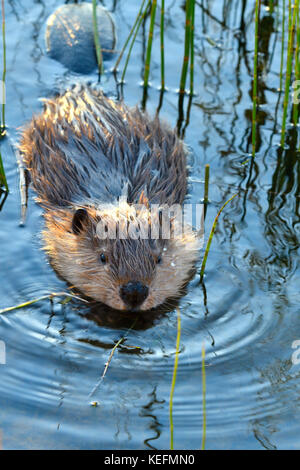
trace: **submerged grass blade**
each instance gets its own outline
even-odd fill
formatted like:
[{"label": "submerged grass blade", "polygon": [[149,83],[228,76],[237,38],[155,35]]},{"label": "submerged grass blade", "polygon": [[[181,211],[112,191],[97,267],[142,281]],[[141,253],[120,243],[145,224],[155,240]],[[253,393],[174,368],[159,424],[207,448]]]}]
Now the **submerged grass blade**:
[{"label": "submerged grass blade", "polygon": [[286,127],[287,121],[287,116],[290,90],[292,69],[293,57],[294,34],[295,30],[297,12],[299,7],[299,0],[295,0],[295,2],[292,9],[292,4],[291,0],[289,0],[289,25],[288,40],[287,61],[287,65],[285,85],[285,89],[283,111],[283,117],[282,124],[281,139],[280,144],[283,148],[284,144]]},{"label": "submerged grass blade", "polygon": [[0,310],[0,315],[11,312],[16,310],[21,309],[34,304],[41,301],[49,299],[51,300],[56,297],[67,297],[74,298],[83,302],[87,303],[89,302],[85,300],[76,295],[65,292],[59,292],[55,293],[51,293],[35,299],[19,304],[18,305],[6,308]]},{"label": "submerged grass blade", "polygon": [[256,0],[255,9],[255,36],[254,59],[253,83],[253,99],[252,122],[252,157],[255,157],[256,149],[256,126],[257,104],[257,90],[258,78],[257,74],[258,62],[258,31],[260,11],[260,6],[261,0]]},{"label": "submerged grass blade", "polygon": [[100,77],[101,76],[103,72],[103,59],[100,41],[98,29],[97,12],[97,2],[96,0],[92,0],[93,20],[93,25],[94,43],[96,52],[98,67]]},{"label": "submerged grass blade", "polygon": [[178,307],[177,308],[177,331],[176,348],[174,365],[172,381],[170,396],[169,412],[170,424],[170,449],[173,450],[174,448],[174,436],[173,415],[173,399],[176,381],[177,372],[179,355],[180,340],[181,332],[181,324],[180,311]]},{"label": "submerged grass blade", "polygon": [[219,217],[223,210],[226,206],[229,203],[238,195],[236,194],[235,194],[227,201],[225,203],[221,208],[217,214],[214,221],[209,237],[206,247],[201,267],[200,274],[200,281],[202,281],[204,274],[206,264],[209,251],[210,247],[215,231]]},{"label": "submerged grass blade", "polygon": [[194,35],[195,15],[195,0],[191,0],[191,16],[190,21],[191,19],[190,32],[190,95],[192,96],[194,92]]},{"label": "submerged grass blade", "polygon": [[205,345],[203,341],[202,350],[202,397],[203,417],[202,440],[201,450],[205,450],[206,434],[206,381],[205,360]]}]

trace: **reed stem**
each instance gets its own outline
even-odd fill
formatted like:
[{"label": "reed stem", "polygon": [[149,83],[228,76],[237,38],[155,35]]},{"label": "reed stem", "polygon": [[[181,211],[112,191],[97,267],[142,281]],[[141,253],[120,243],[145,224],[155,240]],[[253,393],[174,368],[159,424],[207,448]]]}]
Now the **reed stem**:
[{"label": "reed stem", "polygon": [[2,84],[2,112],[0,128],[0,138],[4,136],[5,132],[6,125],[5,118],[5,92],[6,70],[6,42],[5,21],[5,7],[4,0],[1,1],[2,11],[2,31],[3,53],[3,63]]},{"label": "reed stem", "polygon": [[255,158],[256,148],[256,127],[257,105],[257,88],[258,78],[257,74],[258,64],[258,30],[259,24],[260,6],[261,0],[256,0],[255,9],[255,37],[254,60],[253,84],[253,99],[252,122],[252,157]]},{"label": "reed stem", "polygon": [[205,450],[206,434],[206,381],[205,360],[205,345],[203,341],[202,350],[202,400],[203,406],[202,404],[203,410],[203,415],[202,436],[202,441],[201,450]]},{"label": "reed stem", "polygon": [[148,0],[147,4],[143,12],[140,16],[138,20],[138,23],[133,37],[130,45],[128,53],[126,59],[123,71],[122,73],[121,82],[122,84],[124,81],[126,72],[129,61],[133,47],[134,44],[139,30],[142,22],[146,16],[148,9],[151,3],[151,0]]},{"label": "reed stem", "polygon": [[281,48],[281,52],[280,71],[280,78],[279,91],[282,91],[283,77],[283,68],[284,54],[285,34],[285,0],[282,0],[282,29]]},{"label": "reed stem", "polygon": [[99,75],[100,77],[103,73],[103,59],[100,41],[98,29],[97,12],[97,0],[92,0],[93,19],[93,23],[94,43],[96,52],[98,67]]},{"label": "reed stem", "polygon": [[204,191],[204,203],[206,203],[208,202],[209,184],[210,169],[210,165],[208,164],[206,164],[205,167],[205,174]]},{"label": "reed stem", "polygon": [[131,38],[138,24],[142,16],[143,8],[146,0],[143,0],[141,4],[140,8],[137,15],[133,26],[130,31],[128,36],[123,47],[117,60],[113,69],[114,74],[116,72],[117,72],[118,67]]},{"label": "reed stem", "polygon": [[7,193],[9,192],[8,184],[7,181],[4,169],[1,152],[0,150],[0,188],[3,187],[4,187]]},{"label": "reed stem", "polygon": [[[0,125],[0,139],[4,137],[5,133],[6,124],[5,119],[5,103],[6,99],[5,92],[6,70],[6,43],[5,20],[5,9],[4,0],[1,1],[2,19],[2,32],[3,54],[3,63],[2,84],[2,88],[1,92],[2,102],[1,116]],[[9,190],[2,159],[1,150],[0,153],[0,188],[4,187],[7,194]],[[2,203],[1,206],[2,208]]]},{"label": "reed stem", "polygon": [[183,95],[185,92],[186,81],[190,54],[191,31],[191,12],[192,0],[186,0],[186,12],[185,29],[185,33],[184,54],[181,74],[180,83],[179,93]]},{"label": "reed stem", "polygon": [[177,312],[177,330],[176,349],[175,356],[173,373],[171,389],[170,396],[169,412],[170,422],[170,449],[173,450],[174,448],[174,437],[173,414],[173,399],[176,381],[177,372],[179,356],[180,339],[181,333],[181,324],[180,311],[178,307],[176,308]]},{"label": "reed stem", "polygon": [[205,268],[210,247],[216,228],[219,217],[223,210],[226,206],[229,203],[238,195],[236,194],[235,194],[227,201],[225,203],[221,208],[217,214],[214,221],[209,237],[204,254],[200,272],[200,282],[202,282],[204,274]]},{"label": "reed stem", "polygon": [[193,96],[194,90],[194,38],[195,18],[195,0],[191,0],[191,16],[190,37],[190,95]]},{"label": "reed stem", "polygon": [[[300,70],[299,57],[300,35],[299,11],[299,2],[297,3],[296,20],[296,40],[295,61],[295,81],[299,82],[300,78]],[[299,106],[297,103],[293,103],[293,119],[294,125],[296,125],[298,121],[299,113]],[[296,9],[296,5],[295,3],[295,7]]]},{"label": "reed stem", "polygon": [[161,0],[161,11],[160,32],[160,38],[161,58],[161,91],[165,91],[165,67],[164,46],[164,23],[165,5],[165,1]]},{"label": "reed stem", "polygon": [[289,25],[288,42],[287,61],[287,65],[285,85],[285,89],[283,109],[283,119],[282,124],[281,139],[280,144],[283,148],[284,145],[286,126],[288,108],[290,88],[292,68],[293,58],[293,53],[294,35],[296,20],[296,14],[298,10],[299,6],[299,0],[295,0],[295,2],[292,9],[291,0],[289,0]]},{"label": "reed stem", "polygon": [[150,24],[148,38],[146,54],[145,68],[144,71],[144,84],[143,82],[144,89],[147,89],[149,80],[150,70],[151,55],[152,49],[153,39],[155,20],[156,10],[157,4],[157,0],[152,0],[151,15],[150,20]]}]

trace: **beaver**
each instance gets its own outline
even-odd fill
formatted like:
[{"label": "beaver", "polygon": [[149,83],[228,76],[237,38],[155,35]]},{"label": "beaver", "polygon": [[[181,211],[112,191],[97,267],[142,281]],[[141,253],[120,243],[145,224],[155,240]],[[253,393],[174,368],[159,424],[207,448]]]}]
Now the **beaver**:
[{"label": "beaver", "polygon": [[[105,96],[103,92],[86,85],[76,84],[52,99],[45,100],[42,113],[33,117],[31,122],[23,130],[19,146],[21,159],[28,172],[38,203],[44,208],[45,228],[43,232],[44,248],[54,269],[68,282],[78,288],[84,295],[118,310],[150,310],[172,298],[180,296],[181,290],[188,280],[198,255],[197,233],[188,225],[181,233],[177,217],[169,217],[169,237],[163,236],[161,228],[165,218],[162,207],[182,207],[187,191],[187,152],[184,144],[167,124],[157,117],[151,118],[137,107],[130,108]],[[158,235],[148,228],[159,226]],[[116,229],[111,236],[106,236],[112,228]],[[128,236],[128,226],[132,232],[135,236]]]}]

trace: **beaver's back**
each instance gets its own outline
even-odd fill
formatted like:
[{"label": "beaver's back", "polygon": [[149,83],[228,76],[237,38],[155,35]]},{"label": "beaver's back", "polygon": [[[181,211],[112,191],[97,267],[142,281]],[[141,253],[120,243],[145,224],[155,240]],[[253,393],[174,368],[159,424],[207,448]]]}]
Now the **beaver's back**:
[{"label": "beaver's back", "polygon": [[30,173],[33,186],[41,203],[46,206],[67,206],[72,204],[112,202],[118,197],[126,194],[128,203],[136,203],[143,191],[151,203],[167,204],[182,203],[186,193],[186,158],[183,144],[166,124],[160,122],[158,118],[152,120],[137,109],[129,109],[123,104],[117,103],[107,98],[103,94],[88,87],[77,86],[52,100],[46,100],[43,113],[33,118],[28,128],[23,132],[20,147],[23,160]]}]

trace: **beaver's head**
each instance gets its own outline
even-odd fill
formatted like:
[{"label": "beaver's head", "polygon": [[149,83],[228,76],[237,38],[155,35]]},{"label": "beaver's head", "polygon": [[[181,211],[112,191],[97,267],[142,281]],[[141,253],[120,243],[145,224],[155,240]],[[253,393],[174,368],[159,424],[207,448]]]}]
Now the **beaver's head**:
[{"label": "beaver's head", "polygon": [[45,213],[47,229],[44,233],[46,244],[46,250],[50,256],[54,268],[69,282],[88,296],[119,310],[148,310],[163,303],[168,299],[180,296],[182,287],[188,279],[198,255],[198,246],[197,237],[190,227],[184,227],[184,234],[176,218],[170,219],[160,208],[150,209],[144,205],[138,209],[124,202],[116,206],[112,205],[97,211],[93,208],[83,207],[72,210],[53,211]]}]

